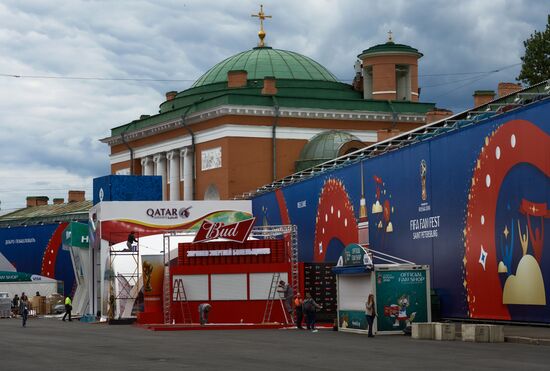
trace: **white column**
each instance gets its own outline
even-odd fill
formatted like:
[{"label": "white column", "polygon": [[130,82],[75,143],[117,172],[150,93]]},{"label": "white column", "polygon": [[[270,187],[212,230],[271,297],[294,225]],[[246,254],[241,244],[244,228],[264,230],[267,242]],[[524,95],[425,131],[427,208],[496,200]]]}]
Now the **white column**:
[{"label": "white column", "polygon": [[184,172],[184,200],[193,200],[193,190],[194,186],[193,171],[193,152],[191,147],[187,147],[181,150],[181,157],[183,157],[184,164],[183,168]]},{"label": "white column", "polygon": [[155,164],[155,175],[163,177],[162,178],[162,199],[165,200],[167,199],[166,194],[166,157],[162,152],[161,154],[157,154],[153,156],[153,160]]},{"label": "white column", "polygon": [[179,185],[180,179],[180,160],[179,151],[174,150],[167,153],[167,160],[169,161],[170,177],[170,201],[176,201],[180,199],[180,189]]},{"label": "white column", "polygon": [[152,157],[145,157],[141,159],[142,171],[142,175],[153,175],[153,162],[151,158]]}]

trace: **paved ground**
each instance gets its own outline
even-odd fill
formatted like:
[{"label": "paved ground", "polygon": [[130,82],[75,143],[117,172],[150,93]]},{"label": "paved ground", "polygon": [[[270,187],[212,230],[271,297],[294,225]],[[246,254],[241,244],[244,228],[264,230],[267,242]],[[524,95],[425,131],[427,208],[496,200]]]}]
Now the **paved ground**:
[{"label": "paved ground", "polygon": [[421,341],[398,335],[371,338],[361,335],[323,330],[316,333],[294,330],[260,330],[153,332],[132,326],[111,326],[103,324],[85,324],[74,321],[70,323],[52,319],[31,319],[26,328],[22,328],[19,319],[1,319],[0,324],[0,370],[7,370],[142,370],[194,369],[209,370],[268,370],[287,369],[327,370],[404,369],[410,370],[497,369],[548,370],[549,356],[547,346],[506,343],[493,344],[453,342]]}]

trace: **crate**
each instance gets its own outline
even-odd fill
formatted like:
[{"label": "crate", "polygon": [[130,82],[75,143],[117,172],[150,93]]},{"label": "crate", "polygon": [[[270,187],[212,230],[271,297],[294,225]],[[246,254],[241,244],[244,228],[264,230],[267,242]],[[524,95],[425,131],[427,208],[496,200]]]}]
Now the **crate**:
[{"label": "crate", "polygon": [[36,315],[42,315],[47,314],[46,301],[46,297],[44,296],[35,296],[31,298],[31,309],[35,311]]},{"label": "crate", "polygon": [[434,339],[434,335],[435,323],[427,322],[429,323],[412,323],[412,338],[417,339],[426,340],[430,340]]},{"label": "crate", "polygon": [[504,327],[501,325],[487,325],[489,328],[489,342],[493,343],[498,342],[504,342]]},{"label": "crate", "polygon": [[477,324],[462,324],[462,340],[468,342],[489,342],[489,336],[490,330],[489,325]]},{"label": "crate", "polygon": [[451,323],[435,323],[434,332],[435,337],[434,335],[435,340],[446,341],[454,341],[455,339],[456,333],[455,324]]}]

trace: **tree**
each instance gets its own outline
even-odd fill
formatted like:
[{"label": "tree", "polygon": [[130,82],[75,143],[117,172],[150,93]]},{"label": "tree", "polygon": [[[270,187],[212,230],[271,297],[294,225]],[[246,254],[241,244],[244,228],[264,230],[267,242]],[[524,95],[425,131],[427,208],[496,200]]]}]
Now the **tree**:
[{"label": "tree", "polygon": [[548,15],[548,22],[545,31],[535,31],[528,39],[523,42],[525,49],[525,54],[521,59],[523,63],[520,74],[517,78],[517,80],[525,84],[532,85],[548,79],[550,79],[550,15]]}]

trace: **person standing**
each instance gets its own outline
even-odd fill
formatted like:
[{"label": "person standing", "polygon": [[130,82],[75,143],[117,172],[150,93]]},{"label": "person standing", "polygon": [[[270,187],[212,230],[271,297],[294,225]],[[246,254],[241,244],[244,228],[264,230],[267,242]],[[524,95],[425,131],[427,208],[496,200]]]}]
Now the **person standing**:
[{"label": "person standing", "polygon": [[20,300],[18,295],[16,293],[12,301],[12,311],[14,316],[16,316],[19,312],[18,313],[19,307],[19,302]]},{"label": "person standing", "polygon": [[369,294],[366,304],[366,316],[368,331],[368,337],[374,337],[373,332],[373,326],[374,320],[376,316],[376,309],[374,300],[374,296],[373,294]]},{"label": "person standing", "polygon": [[19,306],[19,312],[21,316],[22,320],[22,327],[26,327],[27,318],[28,318],[29,309],[29,305],[27,296],[23,293],[22,294]]},{"label": "person standing", "polygon": [[278,290],[281,295],[281,299],[283,300],[285,308],[290,317],[291,320],[292,318],[292,309],[293,291],[292,287],[284,281],[280,279],[279,285],[280,289]]},{"label": "person standing", "polygon": [[203,325],[204,325],[208,323],[208,315],[212,308],[210,304],[206,303],[201,303],[203,304],[199,304],[198,308],[199,314],[200,324]]},{"label": "person standing", "polygon": [[301,297],[300,293],[297,293],[294,301],[294,305],[296,314],[296,325],[298,329],[303,329],[302,325],[303,319],[303,300]]},{"label": "person standing", "polygon": [[306,325],[307,329],[313,332],[318,332],[315,328],[316,318],[316,309],[320,309],[323,307],[316,303],[309,292],[308,292],[303,303],[303,311],[306,317]]},{"label": "person standing", "polygon": [[72,303],[70,295],[68,295],[65,300],[65,313],[62,319],[62,321],[65,321],[68,313],[69,321],[72,321],[71,313],[72,309]]}]

